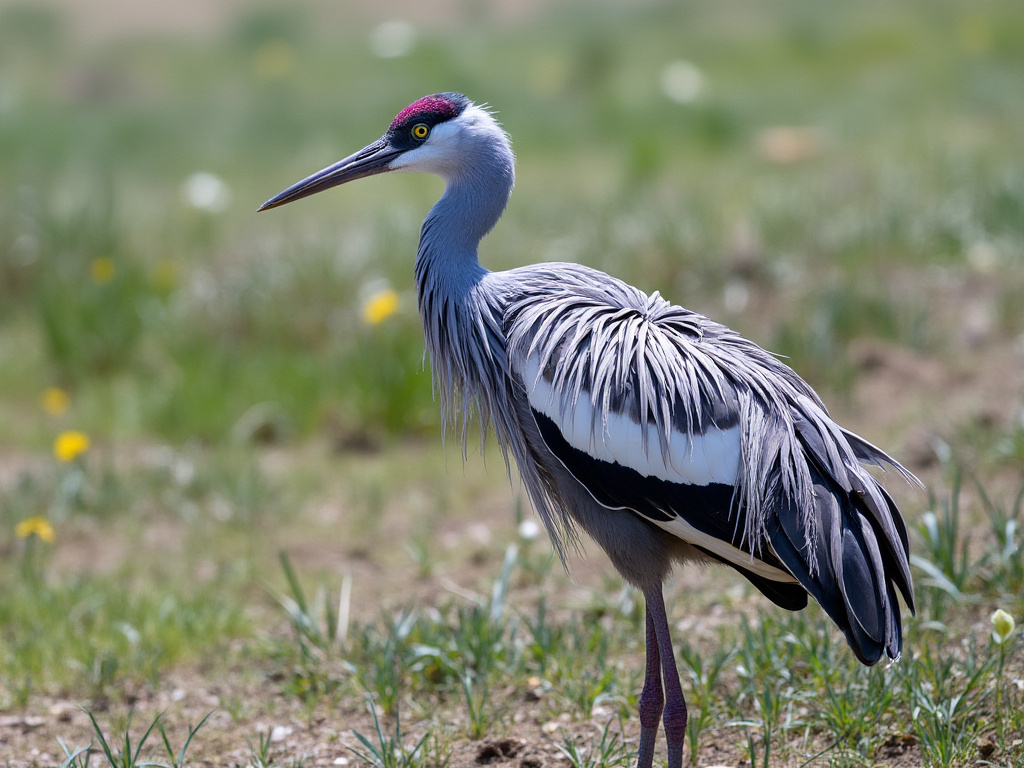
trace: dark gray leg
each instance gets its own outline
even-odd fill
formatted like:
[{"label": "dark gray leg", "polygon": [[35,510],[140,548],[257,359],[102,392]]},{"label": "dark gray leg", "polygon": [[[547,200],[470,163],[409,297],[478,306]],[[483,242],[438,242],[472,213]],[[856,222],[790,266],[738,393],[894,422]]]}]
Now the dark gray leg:
[{"label": "dark gray leg", "polygon": [[[664,722],[667,746],[668,768],[681,768],[683,747],[687,721],[687,710],[676,666],[661,587],[644,590],[649,631],[653,627],[661,662],[665,701],[664,714]],[[642,755],[644,732],[642,723],[641,742],[641,755]]]},{"label": "dark gray leg", "polygon": [[647,608],[646,613],[646,667],[644,687],[639,699],[639,717],[641,726],[640,741],[637,764],[637,768],[651,768],[658,729],[664,705],[664,699],[661,675],[661,668],[657,635],[651,613]]}]

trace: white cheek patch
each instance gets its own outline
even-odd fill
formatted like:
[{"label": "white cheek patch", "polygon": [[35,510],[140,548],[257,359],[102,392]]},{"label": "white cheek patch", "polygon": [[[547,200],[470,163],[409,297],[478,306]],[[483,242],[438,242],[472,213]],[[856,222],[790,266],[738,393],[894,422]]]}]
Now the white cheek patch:
[{"label": "white cheek patch", "polygon": [[630,468],[645,477],[652,477],[669,482],[703,486],[713,483],[733,485],[737,482],[741,455],[739,425],[722,430],[710,425],[703,434],[688,434],[671,429],[666,451],[657,427],[652,424],[637,424],[627,414],[609,413],[605,416],[597,412],[587,392],[583,392],[575,405],[566,402],[540,374],[539,361],[532,356],[527,362],[524,378],[531,407],[554,421],[566,441],[573,447],[596,459]]},{"label": "white cheek patch", "polygon": [[390,170],[397,171],[404,170],[418,172],[434,173],[442,175],[455,155],[452,139],[459,131],[453,120],[435,125],[425,143],[415,148],[404,152],[396,157],[388,166]]}]

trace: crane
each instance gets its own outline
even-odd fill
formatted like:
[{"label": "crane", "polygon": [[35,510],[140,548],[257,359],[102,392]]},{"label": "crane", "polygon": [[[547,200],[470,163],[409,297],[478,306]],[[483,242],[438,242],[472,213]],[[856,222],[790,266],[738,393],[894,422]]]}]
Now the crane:
[{"label": "crane", "polygon": [[855,656],[865,665],[900,657],[903,641],[899,595],[914,612],[907,529],[895,502],[864,465],[890,467],[915,484],[918,480],[885,452],[835,423],[814,391],[792,369],[754,343],[719,324],[597,270],[573,263],[543,263],[502,271],[487,271],[478,260],[478,244],[502,216],[514,185],[514,160],[509,138],[488,109],[457,93],[438,93],[421,98],[399,112],[380,140],[274,195],[259,210],[270,209],[354,180],[390,171],[428,172],[442,177],[446,188],[423,222],[414,268],[419,311],[444,422],[465,433],[474,414],[495,432],[506,459],[514,459],[527,492],[563,562],[585,533],[605,551],[620,574],[644,594],[646,610],[646,672],[638,704],[640,728],[637,768],[651,767],[660,721],[664,723],[669,768],[681,767],[687,716],[663,598],[663,583],[676,565],[689,562],[726,564],[739,572],[772,602],[788,610],[801,610],[812,596],[843,632]]}]

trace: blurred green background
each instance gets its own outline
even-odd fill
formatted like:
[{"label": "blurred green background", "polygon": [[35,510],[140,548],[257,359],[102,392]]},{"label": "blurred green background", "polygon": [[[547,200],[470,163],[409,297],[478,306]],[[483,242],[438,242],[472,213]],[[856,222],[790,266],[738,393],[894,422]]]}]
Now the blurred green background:
[{"label": "blurred green background", "polygon": [[[985,333],[1018,333],[1024,316],[1020,262],[1024,239],[1024,10],[1018,2],[718,3],[240,3],[132,4],[110,2],[0,4],[0,445],[45,447],[54,429],[39,407],[41,392],[55,385],[69,392],[74,424],[99,440],[300,439],[323,430],[344,440],[437,429],[412,296],[411,266],[420,221],[441,188],[435,178],[381,178],[257,217],[254,209],[274,192],[377,138],[397,110],[427,92],[456,89],[496,109],[518,152],[518,193],[481,255],[491,269],[556,258],[587,262],[726,322],[783,355],[815,385],[842,393],[854,375],[846,346],[852,338],[879,338],[939,356],[964,323],[957,307],[933,300],[942,281],[998,276],[986,297]],[[377,325],[363,321],[362,302],[388,285],[399,293],[397,313]]]}]

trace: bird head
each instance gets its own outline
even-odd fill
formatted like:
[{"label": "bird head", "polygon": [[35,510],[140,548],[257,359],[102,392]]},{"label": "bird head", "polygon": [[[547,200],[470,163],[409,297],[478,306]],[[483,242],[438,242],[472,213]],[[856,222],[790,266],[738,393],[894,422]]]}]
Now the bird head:
[{"label": "bird head", "polygon": [[350,181],[386,172],[398,170],[433,173],[449,181],[466,171],[476,150],[504,145],[511,164],[511,154],[505,134],[488,112],[459,93],[437,93],[418,100],[399,112],[381,138],[352,155],[321,170],[289,187],[263,204],[258,211],[276,207]]}]

